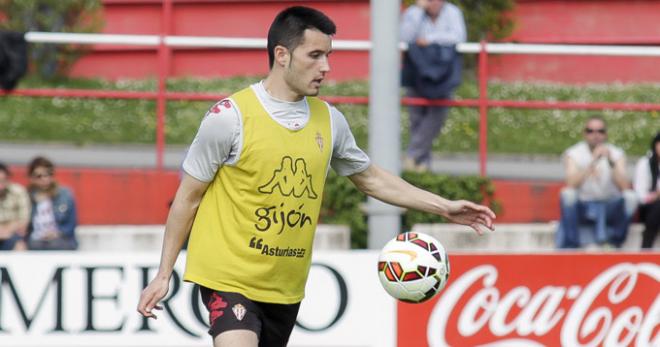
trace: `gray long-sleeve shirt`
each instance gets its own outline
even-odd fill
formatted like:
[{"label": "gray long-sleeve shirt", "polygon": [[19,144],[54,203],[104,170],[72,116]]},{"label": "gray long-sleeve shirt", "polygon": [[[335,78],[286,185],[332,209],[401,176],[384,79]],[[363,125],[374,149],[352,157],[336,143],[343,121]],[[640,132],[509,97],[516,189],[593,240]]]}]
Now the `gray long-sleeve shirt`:
[{"label": "gray long-sleeve shirt", "polygon": [[[201,123],[199,130],[188,151],[182,167],[185,172],[200,181],[209,182],[213,180],[218,170],[224,165],[234,165],[241,156],[243,142],[243,132],[240,111],[230,98],[221,101],[211,108]],[[347,122],[342,113],[334,107],[330,107],[332,136],[332,151],[331,166],[340,176],[349,176],[364,171],[371,163],[369,158],[357,145]],[[261,81],[251,86],[261,103],[272,118],[284,127],[295,131],[303,128],[310,118],[308,105],[305,98],[299,101],[293,102],[282,101],[271,96],[265,89]]]}]

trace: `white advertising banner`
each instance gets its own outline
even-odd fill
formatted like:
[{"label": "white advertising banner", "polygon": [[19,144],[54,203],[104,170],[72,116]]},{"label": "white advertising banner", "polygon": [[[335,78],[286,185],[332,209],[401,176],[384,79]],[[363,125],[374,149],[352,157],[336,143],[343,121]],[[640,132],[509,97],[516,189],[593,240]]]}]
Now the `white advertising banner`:
[{"label": "white advertising banner", "polygon": [[[141,290],[153,276],[157,268],[158,254],[31,252],[29,253],[0,253],[0,346],[211,346],[211,340],[207,332],[208,313],[201,302],[197,289],[191,284],[181,282],[185,259],[182,255],[177,263],[169,294],[163,302],[163,311],[157,312],[158,320],[146,320],[137,313],[136,306]],[[353,346],[394,347],[396,342],[396,304],[380,286],[376,272],[378,253],[370,251],[319,252],[315,254],[304,301],[290,343],[291,347],[314,346]]]}]

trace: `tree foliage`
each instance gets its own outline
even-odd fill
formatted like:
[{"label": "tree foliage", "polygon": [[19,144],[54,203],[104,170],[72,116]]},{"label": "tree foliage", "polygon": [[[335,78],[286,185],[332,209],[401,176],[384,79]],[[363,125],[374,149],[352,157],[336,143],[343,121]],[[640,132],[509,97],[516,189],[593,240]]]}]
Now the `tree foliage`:
[{"label": "tree foliage", "polygon": [[[53,32],[86,33],[97,32],[103,27],[102,12],[102,5],[100,0],[0,0],[0,12],[4,18],[0,23],[0,29],[22,32],[34,31]],[[40,75],[45,78],[51,78],[65,76],[75,62],[85,51],[84,46],[65,44],[40,44],[30,44],[30,57],[31,71]]]},{"label": "tree foliage", "polygon": [[[468,41],[475,42],[481,40],[482,38],[496,41],[508,37],[514,29],[514,21],[509,15],[514,8],[515,4],[515,0],[453,0],[449,2],[456,4],[462,11],[465,18],[468,34]],[[403,4],[408,5],[414,4],[415,0],[405,0]]]}]

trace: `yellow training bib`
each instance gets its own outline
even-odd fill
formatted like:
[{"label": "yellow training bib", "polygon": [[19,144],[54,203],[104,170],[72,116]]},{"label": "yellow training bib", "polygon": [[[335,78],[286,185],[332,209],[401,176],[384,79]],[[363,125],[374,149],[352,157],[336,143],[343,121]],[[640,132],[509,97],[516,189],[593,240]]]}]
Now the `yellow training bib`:
[{"label": "yellow training bib", "polygon": [[277,123],[265,110],[251,88],[246,88],[230,97],[242,115],[243,145],[238,162],[233,166],[225,165],[220,169],[206,191],[195,217],[189,242],[186,269],[184,279],[215,290],[237,292],[255,301],[287,304],[300,302],[304,295],[304,289],[311,262],[312,244],[317,223],[326,176],[330,160],[332,146],[330,112],[326,103],[314,97],[306,97],[311,115],[308,124],[300,130],[290,130]]}]

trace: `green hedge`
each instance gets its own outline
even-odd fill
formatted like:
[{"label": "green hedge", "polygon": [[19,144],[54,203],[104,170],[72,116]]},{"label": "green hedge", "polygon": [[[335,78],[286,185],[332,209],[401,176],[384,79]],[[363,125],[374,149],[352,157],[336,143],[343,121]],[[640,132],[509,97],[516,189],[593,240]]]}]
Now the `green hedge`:
[{"label": "green hedge", "polygon": [[[363,204],[367,202],[365,195],[358,191],[348,178],[338,176],[331,171],[326,184],[320,218],[320,223],[337,224],[344,224],[349,226],[351,230],[351,248],[365,248],[367,244],[367,226],[366,215],[363,211]],[[487,178],[471,176],[464,176],[458,177],[423,173],[404,172],[402,176],[407,181],[416,186],[450,199],[463,199],[481,203],[488,200],[490,205],[497,213],[501,207],[493,198],[494,189],[491,181]],[[410,230],[414,224],[423,223],[441,223],[446,221],[441,217],[412,210],[408,210],[402,216],[402,231]]]},{"label": "green hedge", "polygon": [[[125,100],[58,98],[37,98],[6,96],[0,100],[0,142],[9,142],[87,144],[153,144],[155,140],[155,102],[151,100]],[[522,155],[559,155],[569,146],[582,139],[583,122],[592,114],[602,114],[608,122],[610,141],[624,149],[630,158],[642,156],[648,151],[650,141],[657,131],[660,123],[660,112],[648,112],[569,110],[548,110],[491,108],[488,115],[488,153]],[[543,83],[512,83],[490,82],[488,88],[489,97],[502,100],[535,100],[560,101],[660,103],[659,84],[564,85]],[[478,108],[450,108],[449,116],[440,136],[434,142],[434,152],[474,154],[478,152],[479,118]],[[192,141],[203,115],[214,102],[208,101],[171,101],[167,103],[166,141],[168,145],[188,145]],[[57,88],[127,90],[136,91],[155,90],[155,80],[124,80],[115,82],[77,79],[50,81],[28,78],[20,82],[21,88]],[[229,94],[260,79],[252,77],[208,80],[176,79],[168,80],[168,90],[213,92]],[[337,108],[344,113],[360,147],[368,151],[368,107],[363,105],[336,104]],[[322,95],[367,96],[369,85],[364,80],[338,83],[331,82],[323,87]],[[457,99],[473,99],[478,97],[478,85],[473,79],[466,79],[455,94]],[[409,140],[407,108],[403,107],[401,127],[402,149],[406,147]]]}]

